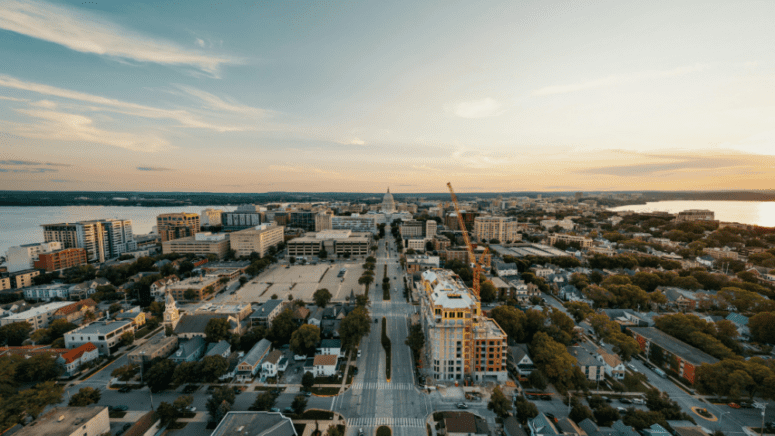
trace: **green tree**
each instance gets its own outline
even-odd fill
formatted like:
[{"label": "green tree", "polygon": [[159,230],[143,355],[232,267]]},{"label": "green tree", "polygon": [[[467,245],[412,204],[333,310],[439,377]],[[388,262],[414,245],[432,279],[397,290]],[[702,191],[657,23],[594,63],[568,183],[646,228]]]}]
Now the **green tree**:
[{"label": "green tree", "polygon": [[316,291],[313,295],[313,299],[316,305],[322,308],[325,308],[332,298],[332,294],[325,287]]},{"label": "green tree", "polygon": [[592,419],[594,415],[590,408],[582,404],[578,403],[579,404],[573,405],[570,413],[569,418],[575,422],[578,423],[586,419]]},{"label": "green tree", "polygon": [[120,338],[120,341],[122,345],[126,346],[130,345],[134,342],[135,338],[134,332],[130,331],[127,331],[122,334]]},{"label": "green tree", "polygon": [[594,415],[595,419],[599,426],[610,426],[616,421],[620,419],[618,411],[611,406],[605,405],[605,406],[598,408],[594,410]]},{"label": "green tree", "polygon": [[255,400],[250,408],[251,411],[268,411],[274,407],[278,396],[270,391],[265,391],[258,394]]},{"label": "green tree", "polygon": [[50,323],[48,328],[49,332],[49,337],[51,341],[55,340],[64,336],[64,334],[77,328],[76,324],[71,323],[65,319],[56,319]]},{"label": "green tree", "polygon": [[535,388],[542,391],[545,390],[548,384],[546,379],[543,375],[539,370],[533,370],[528,377],[528,382]]},{"label": "green tree", "polygon": [[757,342],[771,344],[775,344],[775,312],[760,312],[749,319],[748,325],[752,339]]},{"label": "green tree", "polygon": [[490,315],[504,331],[508,335],[509,339],[519,342],[523,342],[525,339],[527,316],[521,311],[511,306],[505,305],[500,305],[491,310]]},{"label": "green tree", "polygon": [[32,326],[27,322],[16,322],[0,327],[0,344],[11,346],[20,346],[25,340],[29,338],[29,334],[32,330]]},{"label": "green tree", "polygon": [[345,436],[343,431],[341,430],[339,426],[335,425],[330,425],[327,430],[326,432],[326,436]]},{"label": "green tree", "polygon": [[161,422],[162,425],[169,425],[175,422],[180,416],[180,411],[171,404],[166,402],[161,402],[157,408],[156,413]]},{"label": "green tree", "polygon": [[127,381],[133,378],[137,374],[139,370],[139,366],[134,364],[128,364],[119,367],[113,370],[111,374],[112,377],[115,377],[122,381]]},{"label": "green tree", "polygon": [[320,341],[320,330],[316,325],[306,324],[298,328],[292,335],[290,341],[290,348],[295,354],[302,355],[308,355],[315,351],[316,346]]},{"label": "green tree", "polygon": [[77,394],[72,395],[68,403],[68,406],[75,407],[82,407],[98,403],[101,397],[101,393],[99,389],[88,387],[80,388]]},{"label": "green tree", "polygon": [[172,380],[176,367],[175,363],[167,359],[160,359],[154,363],[144,375],[144,379],[152,392],[158,392],[167,388]]},{"label": "green tree", "polygon": [[64,370],[57,362],[55,356],[43,354],[39,354],[23,360],[19,363],[16,370],[16,376],[18,381],[25,382],[37,382],[53,380],[60,376]]},{"label": "green tree", "polygon": [[199,381],[200,374],[199,369],[199,364],[196,362],[182,362],[175,367],[172,378],[172,384],[178,385],[186,383]]},{"label": "green tree", "polygon": [[285,308],[273,321],[267,336],[273,343],[276,346],[288,344],[293,334],[297,327],[296,323],[293,319],[293,313],[290,308]]},{"label": "green tree", "polygon": [[315,383],[315,379],[314,375],[310,372],[305,372],[303,376],[302,377],[301,383],[304,389],[304,390],[308,391],[314,384]]},{"label": "green tree", "polygon": [[480,284],[480,295],[481,301],[485,303],[489,303],[493,301],[497,298],[498,294],[497,289],[492,282],[488,280]]},{"label": "green tree", "polygon": [[529,419],[535,418],[538,414],[538,410],[535,404],[531,402],[522,396],[518,396],[514,402],[516,410],[516,417],[523,425],[526,424]]},{"label": "green tree", "polygon": [[413,324],[410,326],[409,333],[405,342],[405,343],[413,352],[414,356],[418,356],[425,344],[425,339],[422,327],[419,323],[417,324]]},{"label": "green tree", "polygon": [[555,341],[544,332],[538,332],[534,337],[530,349],[533,356],[533,360],[537,367],[547,378],[551,382],[559,389],[573,386],[575,375],[577,359],[569,354],[565,346]]},{"label": "green tree", "polygon": [[511,406],[510,402],[503,393],[500,388],[496,386],[494,389],[487,407],[497,415],[502,418],[508,416]]},{"label": "green tree", "polygon": [[205,381],[212,382],[216,381],[229,370],[229,361],[221,355],[205,356],[199,363],[198,371],[200,375]]},{"label": "green tree", "polygon": [[267,336],[267,329],[263,326],[256,326],[250,330],[240,337],[239,344],[239,350],[245,351],[249,351],[256,343],[263,339]]},{"label": "green tree", "polygon": [[216,343],[223,340],[227,340],[231,338],[231,331],[230,333],[231,326],[227,318],[211,318],[208,322],[205,328],[206,341],[210,343]]},{"label": "green tree", "polygon": [[172,402],[173,407],[179,411],[182,412],[189,406],[193,403],[194,398],[190,395],[181,395],[176,399]]},{"label": "green tree", "polygon": [[368,313],[364,307],[357,307],[343,319],[340,325],[339,332],[344,348],[348,349],[359,344],[362,338],[370,332],[371,322]]},{"label": "green tree", "polygon": [[297,415],[302,414],[306,408],[307,404],[307,398],[303,395],[297,395],[292,402],[291,407]]},{"label": "green tree", "polygon": [[223,386],[225,387],[216,387],[206,402],[206,407],[210,415],[214,421],[219,422],[223,417],[230,410],[234,403],[236,397],[232,387]]},{"label": "green tree", "polygon": [[114,315],[121,312],[122,308],[122,305],[118,303],[114,303],[110,305],[108,311],[111,312],[109,313]]},{"label": "green tree", "polygon": [[566,308],[570,314],[574,319],[577,324],[583,321],[590,315],[594,313],[594,311],[587,303],[581,302],[569,302],[564,304]]}]

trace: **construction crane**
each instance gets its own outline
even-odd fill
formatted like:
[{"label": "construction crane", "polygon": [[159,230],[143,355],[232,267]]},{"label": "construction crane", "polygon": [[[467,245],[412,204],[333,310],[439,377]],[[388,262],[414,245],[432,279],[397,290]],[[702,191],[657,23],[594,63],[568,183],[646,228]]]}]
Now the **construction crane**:
[{"label": "construction crane", "polygon": [[473,272],[473,277],[472,290],[477,299],[480,299],[480,280],[479,282],[480,273],[484,271],[481,265],[486,260],[488,253],[488,249],[486,246],[479,259],[478,262],[467,231],[457,198],[450,182],[448,182],[447,185],[449,189],[461,232],[462,232],[467,249],[469,258]]}]

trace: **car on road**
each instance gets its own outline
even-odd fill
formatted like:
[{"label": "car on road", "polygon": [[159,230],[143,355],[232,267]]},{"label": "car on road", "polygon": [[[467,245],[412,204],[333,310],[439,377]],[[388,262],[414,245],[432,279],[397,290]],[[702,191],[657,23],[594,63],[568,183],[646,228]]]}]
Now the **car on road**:
[{"label": "car on road", "polygon": [[540,397],[542,401],[551,401],[553,400],[551,395],[543,395]]},{"label": "car on road", "polygon": [[632,400],[631,400],[627,398],[621,398],[619,401],[624,404],[632,404]]},{"label": "car on road", "polygon": [[131,391],[131,388],[125,386],[117,390],[121,393],[127,393]]},{"label": "car on road", "polygon": [[641,398],[634,398],[632,401],[634,404],[643,405],[645,404],[645,400]]},{"label": "car on road", "polygon": [[740,405],[736,403],[729,403],[728,406],[734,409],[739,409],[740,407]]},{"label": "car on road", "polygon": [[297,361],[304,361],[308,358],[307,357],[306,355],[300,355],[296,354],[295,356],[294,354],[294,360]]},{"label": "car on road", "polygon": [[457,406],[458,409],[468,409],[468,406],[464,403],[458,403]]},{"label": "car on road", "polygon": [[602,398],[605,402],[610,403],[613,401],[609,398],[605,396],[601,396],[601,400]]},{"label": "car on road", "polygon": [[303,394],[307,397],[309,397],[313,394],[309,391],[307,391]]},{"label": "car on road", "polygon": [[358,350],[357,355],[357,357],[361,357],[361,350]]},{"label": "car on road", "polygon": [[362,428],[359,428],[359,436],[364,436],[364,432]]},{"label": "car on road", "polygon": [[634,372],[638,372],[637,368],[632,364],[627,364],[628,368]]},{"label": "car on road", "polygon": [[285,413],[293,413],[294,411],[294,409],[290,407],[285,407],[284,410]]},{"label": "car on road", "polygon": [[280,412],[280,409],[275,407],[274,407],[270,409],[270,412]]}]

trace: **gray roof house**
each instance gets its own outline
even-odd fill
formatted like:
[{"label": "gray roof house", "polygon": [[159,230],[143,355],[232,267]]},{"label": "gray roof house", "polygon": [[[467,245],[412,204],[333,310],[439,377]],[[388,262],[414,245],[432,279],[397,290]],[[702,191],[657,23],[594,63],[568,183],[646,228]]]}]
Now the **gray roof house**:
[{"label": "gray roof house", "polygon": [[528,426],[530,430],[532,436],[558,436],[561,434],[556,428],[553,422],[543,413],[539,413],[536,417],[531,420],[528,420]]},{"label": "gray roof house", "polygon": [[219,355],[227,359],[231,352],[231,346],[229,342],[225,340],[222,340],[217,343],[212,343],[208,344],[206,354],[205,352],[205,357],[210,356]]},{"label": "gray roof house", "polygon": [[253,436],[298,436],[291,420],[278,412],[237,412],[231,411],[226,414],[212,433],[211,436],[230,436],[239,434]]},{"label": "gray roof house", "polygon": [[263,339],[255,344],[251,349],[240,361],[237,367],[237,372],[236,377],[241,380],[250,380],[258,371],[260,367],[260,363],[269,352],[271,348],[271,342],[266,339]]},{"label": "gray roof house", "polygon": [[199,336],[195,336],[190,339],[186,340],[180,342],[178,350],[169,357],[169,360],[179,363],[188,362],[194,362],[199,360],[203,355],[206,349],[206,344],[205,339]]}]

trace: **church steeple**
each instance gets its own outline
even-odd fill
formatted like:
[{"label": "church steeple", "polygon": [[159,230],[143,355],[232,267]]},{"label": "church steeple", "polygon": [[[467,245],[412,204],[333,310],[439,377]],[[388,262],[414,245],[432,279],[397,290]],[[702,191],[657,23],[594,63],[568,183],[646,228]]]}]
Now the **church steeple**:
[{"label": "church steeple", "polygon": [[167,289],[165,299],[164,325],[170,325],[174,330],[179,320],[179,311],[177,307],[176,308],[176,303],[171,293]]}]

